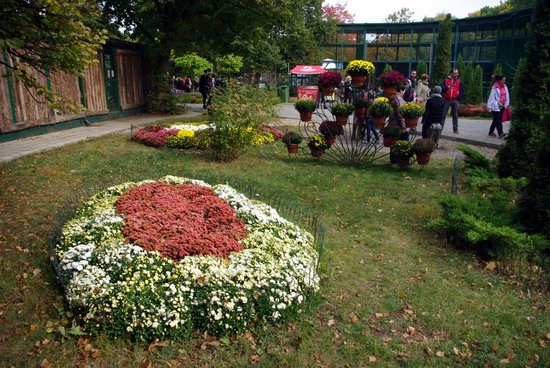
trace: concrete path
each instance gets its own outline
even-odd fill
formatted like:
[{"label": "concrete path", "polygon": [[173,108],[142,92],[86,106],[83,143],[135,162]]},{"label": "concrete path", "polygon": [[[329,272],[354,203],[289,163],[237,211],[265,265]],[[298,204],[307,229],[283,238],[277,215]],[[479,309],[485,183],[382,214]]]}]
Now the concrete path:
[{"label": "concrete path", "polygon": [[[450,116],[448,116],[441,137],[448,140],[463,142],[469,144],[494,148],[498,148],[504,143],[503,139],[488,136],[488,132],[492,121],[484,119],[483,120],[459,118],[459,134],[454,134],[452,130],[452,120]],[[289,103],[279,104],[279,115],[281,118],[292,119],[299,119],[299,114],[295,109],[293,104]],[[503,124],[504,133],[507,133],[510,128],[510,121]],[[323,112],[329,117],[331,117],[330,111],[318,109],[317,112],[321,113]],[[322,121],[319,117],[314,115],[314,121]]]},{"label": "concrete path", "polygon": [[157,115],[145,114],[107,121],[86,126],[59,131],[7,142],[0,144],[0,163],[9,161],[23,156],[40,152],[85,140],[113,133],[120,132],[129,131],[131,126],[139,126],[163,119],[169,119],[194,116],[201,114],[193,108],[182,115]]},{"label": "concrete path", "polygon": [[[118,132],[128,131],[131,125],[139,126],[163,119],[179,118],[199,115],[204,111],[201,104],[186,104],[189,109],[185,114],[172,116],[146,114],[113,120],[82,127],[65,130],[31,137],[0,144],[0,163],[9,161],[27,155],[63,146],[84,140]],[[448,118],[441,138],[450,140],[459,141],[474,145],[496,148],[503,144],[504,140],[487,136],[491,121],[489,120],[459,119],[459,135],[452,133],[452,120]],[[279,117],[286,119],[292,119],[298,122],[299,114],[291,103],[279,104]],[[504,124],[504,131],[508,133],[510,122]],[[329,111],[324,111],[330,116]]]}]

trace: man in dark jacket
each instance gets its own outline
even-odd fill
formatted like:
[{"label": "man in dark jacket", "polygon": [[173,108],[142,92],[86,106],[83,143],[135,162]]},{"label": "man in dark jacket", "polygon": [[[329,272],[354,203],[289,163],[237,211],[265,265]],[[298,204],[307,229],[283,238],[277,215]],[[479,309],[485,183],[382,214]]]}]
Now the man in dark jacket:
[{"label": "man in dark jacket", "polygon": [[442,88],[439,86],[434,87],[434,92],[428,100],[426,104],[426,109],[424,117],[422,121],[422,138],[429,138],[429,129],[431,125],[442,124],[444,120],[445,115],[444,114],[445,103],[441,94]]},{"label": "man in dark jacket", "polygon": [[210,96],[212,85],[212,80],[210,74],[210,69],[206,69],[199,79],[199,91],[201,94],[203,98],[203,109],[206,109],[209,104],[210,106],[211,100],[211,96]]},{"label": "man in dark jacket", "polygon": [[444,119],[441,125],[444,125],[447,114],[450,107],[451,111],[453,124],[453,132],[458,135],[458,102],[462,99],[464,95],[464,91],[463,84],[459,78],[459,72],[456,68],[451,71],[450,75],[446,78],[441,86],[442,90],[442,96],[445,103],[444,115]]}]

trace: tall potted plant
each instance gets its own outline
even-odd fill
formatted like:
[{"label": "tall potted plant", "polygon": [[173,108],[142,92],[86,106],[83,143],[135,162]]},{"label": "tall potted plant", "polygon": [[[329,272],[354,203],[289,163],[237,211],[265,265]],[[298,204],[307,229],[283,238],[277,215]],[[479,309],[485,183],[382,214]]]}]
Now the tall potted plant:
[{"label": "tall potted plant", "polygon": [[346,72],[352,77],[352,85],[357,86],[363,86],[366,78],[366,75],[374,72],[375,70],[374,64],[372,62],[363,60],[353,60],[348,64],[346,68]]},{"label": "tall potted plant", "polygon": [[338,72],[326,72],[319,77],[319,84],[322,89],[325,96],[329,96],[333,94],[335,89],[342,81],[342,75]]},{"label": "tall potted plant", "polygon": [[384,96],[388,98],[396,93],[402,89],[406,82],[406,78],[403,74],[396,70],[391,70],[393,71],[389,71],[383,72],[380,76],[380,83],[384,91]]},{"label": "tall potted plant", "polygon": [[285,134],[282,139],[282,142],[286,144],[287,148],[289,154],[296,154],[298,149],[299,144],[301,143],[303,139],[300,133],[294,131],[290,131],[286,133]]},{"label": "tall potted plant", "polygon": [[329,148],[329,146],[326,141],[323,135],[319,134],[312,134],[308,139],[308,147],[310,148],[312,156],[317,158],[321,156],[324,152],[325,149]]},{"label": "tall potted plant", "polygon": [[335,121],[327,121],[322,122],[319,127],[319,132],[324,136],[327,143],[331,145],[335,143],[336,137],[343,134],[343,126],[339,124]]},{"label": "tall potted plant", "polygon": [[354,106],[355,110],[354,111],[356,118],[361,120],[364,119],[370,106],[371,106],[371,102],[367,99],[359,99],[354,102]]},{"label": "tall potted plant", "polygon": [[407,128],[416,128],[419,118],[424,114],[425,108],[421,104],[414,102],[406,102],[400,109],[401,114],[405,120],[405,124]]},{"label": "tall potted plant", "polygon": [[435,150],[436,146],[435,142],[433,140],[426,138],[422,139],[419,139],[414,142],[412,146],[412,151],[416,156],[417,163],[421,165],[425,165],[428,164],[431,156],[431,153]]},{"label": "tall potted plant", "polygon": [[381,129],[381,133],[383,134],[383,143],[385,147],[392,147],[395,142],[402,132],[400,128],[392,126],[388,126]]},{"label": "tall potted plant", "polygon": [[298,100],[295,104],[295,108],[300,114],[300,119],[303,121],[311,121],[313,112],[314,112],[316,108],[316,104],[315,101],[305,98],[307,99],[302,99]]},{"label": "tall potted plant", "polygon": [[348,120],[348,117],[353,113],[354,109],[353,105],[346,103],[336,103],[331,106],[331,110],[332,114],[336,117],[336,122],[340,124],[341,125],[346,125]]},{"label": "tall potted plant", "polygon": [[386,118],[391,114],[392,110],[389,101],[386,97],[377,97],[374,101],[371,107],[370,112],[374,119],[374,124],[375,128],[380,129],[384,126]]}]

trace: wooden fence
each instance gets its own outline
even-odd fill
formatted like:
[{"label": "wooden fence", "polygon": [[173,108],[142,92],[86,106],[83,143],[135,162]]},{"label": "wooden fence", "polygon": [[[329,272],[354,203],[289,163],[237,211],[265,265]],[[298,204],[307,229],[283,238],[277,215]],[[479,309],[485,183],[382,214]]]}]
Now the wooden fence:
[{"label": "wooden fence", "polygon": [[[8,67],[0,64],[0,134],[13,132],[43,125],[48,125],[90,116],[107,114],[111,112],[131,109],[144,105],[145,95],[143,88],[143,75],[142,54],[141,50],[127,50],[123,48],[116,48],[116,52],[118,87],[118,97],[119,105],[109,110],[107,106],[107,95],[103,62],[103,51],[98,52],[98,62],[86,70],[82,76],[60,72],[54,72],[42,74],[34,71],[39,81],[50,88],[72,104],[82,104],[83,108],[80,112],[58,110],[54,110],[47,105],[42,97],[36,95],[35,91],[24,86],[22,82],[16,80]],[[0,58],[12,65],[19,61],[10,57],[5,53],[0,51]]]}]

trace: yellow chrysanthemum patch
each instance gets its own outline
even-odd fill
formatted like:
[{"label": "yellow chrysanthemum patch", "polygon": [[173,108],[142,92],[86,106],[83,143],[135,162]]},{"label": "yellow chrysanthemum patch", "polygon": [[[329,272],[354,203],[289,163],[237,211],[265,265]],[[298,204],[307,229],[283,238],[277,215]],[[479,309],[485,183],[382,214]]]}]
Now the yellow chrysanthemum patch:
[{"label": "yellow chrysanthemum patch", "polygon": [[192,138],[195,136],[195,132],[189,129],[182,129],[177,133],[177,137],[182,138]]},{"label": "yellow chrysanthemum patch", "polygon": [[252,140],[252,145],[257,146],[264,144],[266,144],[273,143],[275,140],[274,136],[269,132],[264,132],[266,133],[261,133],[255,134]]}]

